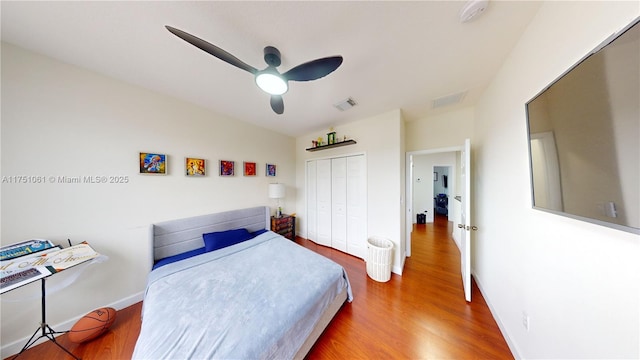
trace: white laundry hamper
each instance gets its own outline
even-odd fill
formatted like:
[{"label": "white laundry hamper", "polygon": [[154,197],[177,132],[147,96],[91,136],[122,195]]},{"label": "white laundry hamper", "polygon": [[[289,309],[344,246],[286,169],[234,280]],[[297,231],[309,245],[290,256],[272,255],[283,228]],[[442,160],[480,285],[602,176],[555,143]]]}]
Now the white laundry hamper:
[{"label": "white laundry hamper", "polygon": [[366,271],[369,277],[378,282],[385,282],[390,280],[391,274],[391,268],[393,248],[393,242],[390,240],[382,237],[374,236],[368,239],[367,246]]}]

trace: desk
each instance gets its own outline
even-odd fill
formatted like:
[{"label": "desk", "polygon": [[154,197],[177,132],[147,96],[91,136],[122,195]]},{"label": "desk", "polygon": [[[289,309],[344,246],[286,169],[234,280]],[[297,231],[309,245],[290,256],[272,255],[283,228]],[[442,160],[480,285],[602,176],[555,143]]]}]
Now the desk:
[{"label": "desk", "polygon": [[[56,331],[51,328],[46,321],[46,279],[54,274],[92,260],[107,257],[102,257],[86,243],[82,243],[65,249],[55,248],[49,251],[43,251],[41,256],[38,253],[20,258],[8,259],[2,262],[1,268],[5,271],[16,271],[10,275],[3,277],[3,289],[0,290],[3,293],[39,280],[41,281],[41,321],[40,325],[33,334],[19,353],[14,356],[13,359],[17,358],[26,350],[42,338],[46,338],[54,343],[65,352],[76,360],[81,360],[56,341],[55,334],[62,334],[69,331]],[[27,276],[19,276],[23,273],[37,271],[39,275],[31,277]],[[13,278],[11,282],[8,278]],[[19,281],[20,277],[24,280]]]}]

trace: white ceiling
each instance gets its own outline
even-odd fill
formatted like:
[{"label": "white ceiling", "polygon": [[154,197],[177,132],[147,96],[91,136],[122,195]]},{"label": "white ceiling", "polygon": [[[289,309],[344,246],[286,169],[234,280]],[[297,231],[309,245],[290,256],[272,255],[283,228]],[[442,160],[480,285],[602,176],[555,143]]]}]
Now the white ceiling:
[{"label": "white ceiling", "polygon": [[[375,1],[329,2],[323,1],[285,2],[143,1],[139,2],[117,1],[24,2],[2,0],[1,5],[1,40],[39,53],[131,83],[212,109],[218,113],[293,136],[298,136],[400,108],[406,120],[410,121],[474,104],[495,74],[540,6],[541,2],[509,1],[492,1],[481,16],[467,23],[460,23],[458,13],[465,3],[460,1]],[[269,96],[258,89],[251,74],[229,65],[183,41],[167,31],[164,25],[170,25],[190,33],[218,46],[258,69],[265,68],[262,49],[268,45],[276,46],[282,54],[280,73],[309,60],[340,54],[344,59],[343,65],[327,77],[309,82],[291,82],[289,92],[284,95],[285,113],[279,116],[270,109]],[[432,103],[434,99],[466,91],[462,102],[434,109]],[[344,113],[332,105],[351,96],[359,104]]]}]

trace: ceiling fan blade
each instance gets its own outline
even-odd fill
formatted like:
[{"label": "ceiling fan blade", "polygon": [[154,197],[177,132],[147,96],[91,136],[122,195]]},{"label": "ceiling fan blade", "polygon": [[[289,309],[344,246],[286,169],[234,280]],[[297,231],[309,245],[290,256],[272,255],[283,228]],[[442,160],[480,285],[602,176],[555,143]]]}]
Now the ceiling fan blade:
[{"label": "ceiling fan blade", "polygon": [[193,35],[167,25],[166,29],[178,37],[204,51],[236,67],[254,74],[259,70],[245,63],[224,50],[212,44]]},{"label": "ceiling fan blade", "polygon": [[284,111],[284,105],[282,96],[278,95],[272,95],[270,101],[271,106],[274,112],[278,114],[282,114]]},{"label": "ceiling fan blade", "polygon": [[288,80],[299,81],[308,81],[321,78],[329,74],[338,68],[342,64],[343,60],[342,56],[331,57],[323,58],[307,62],[297,66],[282,74],[283,77]]}]

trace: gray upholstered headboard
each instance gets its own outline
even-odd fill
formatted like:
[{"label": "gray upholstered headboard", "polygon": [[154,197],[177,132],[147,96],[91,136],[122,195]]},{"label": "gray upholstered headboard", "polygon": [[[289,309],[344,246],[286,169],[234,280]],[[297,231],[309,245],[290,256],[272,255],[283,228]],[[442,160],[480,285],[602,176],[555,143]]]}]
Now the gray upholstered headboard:
[{"label": "gray upholstered headboard", "polygon": [[245,228],[251,232],[270,228],[270,211],[268,207],[255,207],[192,217],[161,222],[151,225],[151,237],[153,245],[153,261],[199,248],[204,246],[202,234],[212,232],[241,228]]}]

